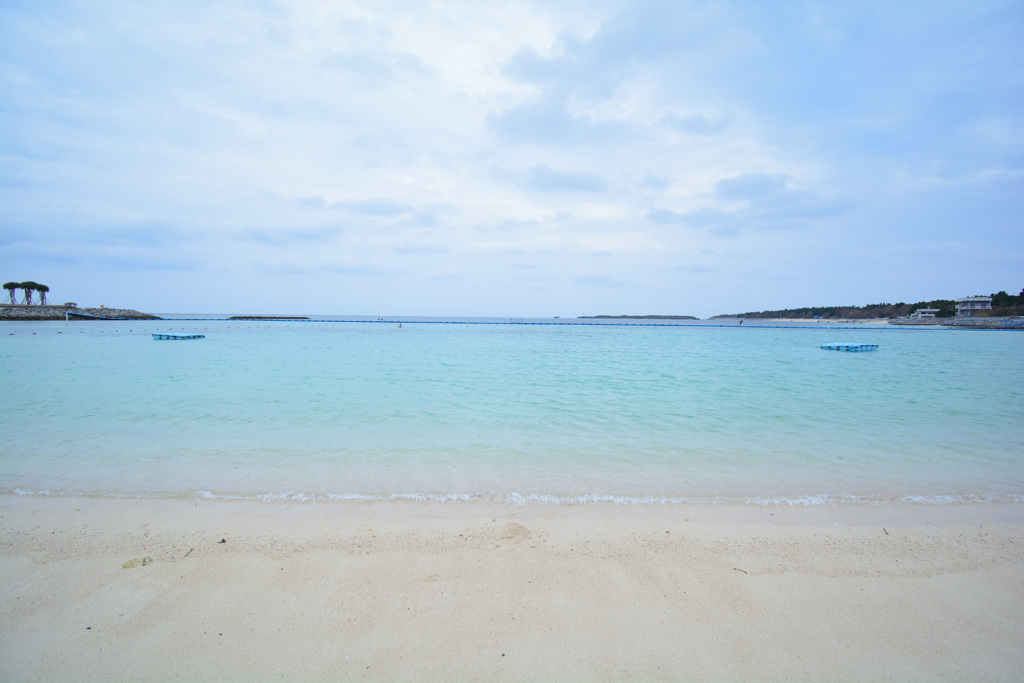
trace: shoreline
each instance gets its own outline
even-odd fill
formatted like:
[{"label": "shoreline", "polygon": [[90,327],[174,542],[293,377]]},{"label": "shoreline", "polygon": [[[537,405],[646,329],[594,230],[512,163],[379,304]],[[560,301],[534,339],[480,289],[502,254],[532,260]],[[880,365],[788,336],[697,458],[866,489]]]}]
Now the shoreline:
[{"label": "shoreline", "polygon": [[296,505],[349,507],[362,505],[375,506],[463,506],[492,507],[496,509],[648,509],[674,510],[699,508],[714,509],[900,509],[1014,505],[1024,504],[1024,493],[1003,492],[874,494],[802,493],[770,495],[693,495],[666,493],[640,494],[618,493],[553,493],[509,491],[469,492],[404,492],[384,493],[362,492],[332,493],[292,490],[270,491],[223,491],[193,490],[176,492],[147,490],[73,489],[67,490],[29,486],[16,486],[12,488],[0,488],[0,499],[7,497],[33,499],[115,501],[217,502],[277,506]]},{"label": "shoreline", "polygon": [[[781,507],[701,505],[671,507],[524,506],[410,503],[313,503],[24,497],[0,494],[4,587],[0,592],[0,666],[12,680],[43,679],[369,679],[710,679],[749,680],[809,678],[897,680],[944,677],[1011,681],[1023,669],[1024,504]],[[151,556],[145,566],[123,570],[122,563]]]},{"label": "shoreline", "polygon": [[903,503],[895,505],[840,503],[813,505],[763,505],[759,503],[683,503],[671,505],[659,503],[632,504],[520,505],[483,501],[389,500],[341,501],[272,500],[195,498],[127,498],[103,496],[28,496],[0,492],[0,514],[59,516],[83,511],[105,516],[103,521],[112,531],[124,521],[126,530],[133,528],[132,519],[141,514],[161,516],[168,524],[178,519],[252,518],[277,521],[286,525],[296,520],[344,519],[349,518],[419,520],[426,524],[455,520],[499,517],[522,520],[589,520],[600,523],[629,524],[682,519],[687,522],[714,524],[883,527],[887,525],[944,527],[983,524],[1024,524],[1024,501],[932,503]]}]

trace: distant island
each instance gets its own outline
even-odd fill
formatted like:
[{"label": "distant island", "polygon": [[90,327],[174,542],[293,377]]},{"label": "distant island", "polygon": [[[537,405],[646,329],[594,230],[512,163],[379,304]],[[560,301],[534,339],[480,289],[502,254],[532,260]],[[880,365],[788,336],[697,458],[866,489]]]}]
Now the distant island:
[{"label": "distant island", "polygon": [[699,320],[698,317],[685,315],[605,315],[585,316],[579,316],[579,319],[634,319],[645,320],[649,319],[658,320]]},{"label": "distant island", "polygon": [[[828,319],[852,319],[897,318],[909,316],[912,312],[920,308],[939,309],[934,315],[938,318],[950,318],[956,316],[956,302],[952,300],[933,300],[914,303],[880,303],[863,306],[840,306],[810,307],[715,315],[711,319],[726,318],[747,318],[751,319],[768,318],[807,319],[817,318]],[[1008,294],[1004,291],[992,294],[992,309],[990,313],[991,317],[1007,317],[1024,315],[1024,289],[1018,296]]]}]

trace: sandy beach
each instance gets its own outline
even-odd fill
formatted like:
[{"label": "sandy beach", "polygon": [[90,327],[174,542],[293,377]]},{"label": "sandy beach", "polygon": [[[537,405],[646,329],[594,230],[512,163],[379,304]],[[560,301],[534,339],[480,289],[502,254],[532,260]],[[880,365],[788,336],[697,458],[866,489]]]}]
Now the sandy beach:
[{"label": "sandy beach", "polygon": [[[6,680],[323,680],[334,679],[659,680],[1020,680],[1024,657],[1024,505],[779,508],[746,506],[676,507],[557,506],[489,507],[481,505],[232,503],[223,501],[78,499],[7,496],[1,499],[3,589],[0,598],[0,666]],[[138,558],[152,558],[141,566],[123,568]]]}]

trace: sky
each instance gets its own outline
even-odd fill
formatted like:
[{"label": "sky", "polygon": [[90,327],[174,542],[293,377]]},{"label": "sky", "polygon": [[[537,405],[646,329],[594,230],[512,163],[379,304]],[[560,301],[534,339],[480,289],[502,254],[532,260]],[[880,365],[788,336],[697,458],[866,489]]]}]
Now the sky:
[{"label": "sky", "polygon": [[1024,3],[1017,1],[624,1],[462,2],[458,0],[82,2],[7,0],[0,5],[0,280],[44,282],[51,301],[162,312],[562,317],[602,314],[711,315],[793,307],[920,301],[1024,288]]}]

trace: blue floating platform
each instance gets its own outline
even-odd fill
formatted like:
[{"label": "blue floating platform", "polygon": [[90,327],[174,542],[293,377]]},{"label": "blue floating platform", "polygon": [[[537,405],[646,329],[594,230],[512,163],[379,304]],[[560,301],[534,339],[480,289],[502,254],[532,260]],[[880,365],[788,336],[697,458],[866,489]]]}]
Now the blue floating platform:
[{"label": "blue floating platform", "polygon": [[878,344],[848,343],[829,343],[821,346],[821,349],[828,350],[858,352],[863,351],[873,351],[878,349]]},{"label": "blue floating platform", "polygon": [[205,338],[205,335],[199,334],[169,334],[155,333],[152,335],[154,340],[183,340],[200,339]]}]

